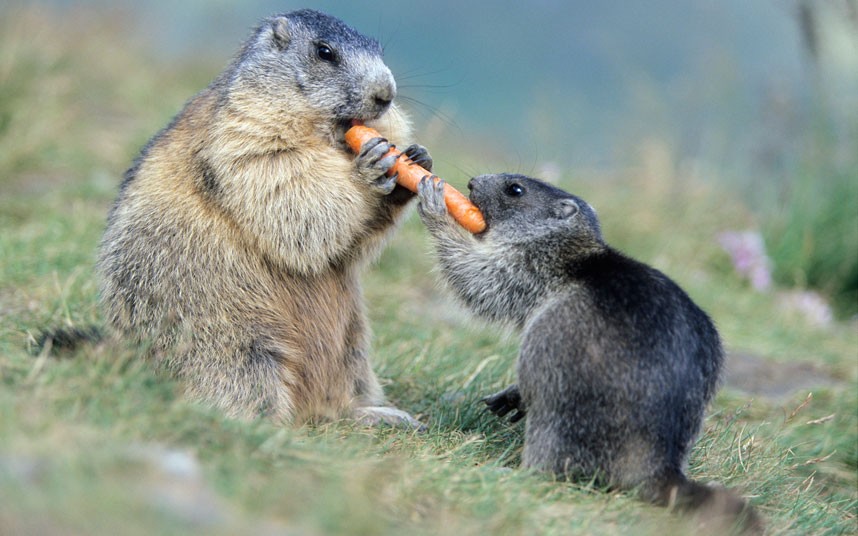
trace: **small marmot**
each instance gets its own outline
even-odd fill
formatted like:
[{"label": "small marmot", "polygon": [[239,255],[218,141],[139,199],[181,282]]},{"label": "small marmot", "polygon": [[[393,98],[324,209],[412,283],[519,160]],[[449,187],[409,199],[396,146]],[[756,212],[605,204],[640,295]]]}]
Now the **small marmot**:
[{"label": "small marmot", "polygon": [[[384,156],[392,142],[403,143],[411,136],[407,119],[394,103],[397,84],[382,58],[381,46],[333,17],[310,9],[273,16],[262,21],[224,72],[186,105],[167,127],[152,138],[126,174],[108,220],[98,256],[101,302],[107,321],[119,336],[148,346],[155,363],[181,380],[188,396],[215,405],[231,416],[249,418],[264,415],[281,422],[298,422],[317,417],[351,417],[366,423],[420,424],[405,412],[384,405],[382,391],[368,359],[369,334],[359,278],[364,267],[374,258],[413,195],[384,175],[396,159]],[[356,158],[348,151],[342,136],[355,119],[377,128],[387,139],[377,139]],[[421,146],[411,146],[405,153],[431,168],[431,158]]]},{"label": "small marmot", "polygon": [[722,346],[712,321],[676,284],[659,271],[619,253],[604,242],[595,210],[584,200],[538,180],[513,173],[477,176],[469,182],[470,198],[486,217],[487,229],[476,236],[466,232],[448,216],[443,200],[443,185],[424,178],[419,187],[419,212],[433,239],[444,280],[463,304],[487,319],[510,323],[523,332],[517,365],[518,383],[484,400],[501,417],[516,408],[515,420],[526,414],[523,465],[565,477],[596,478],[608,486],[639,491],[644,500],[695,512],[710,525],[738,520],[756,531],[762,526],[751,506],[727,490],[690,481],[685,474],[688,455],[702,424],[705,408],[715,392],[723,360]]}]

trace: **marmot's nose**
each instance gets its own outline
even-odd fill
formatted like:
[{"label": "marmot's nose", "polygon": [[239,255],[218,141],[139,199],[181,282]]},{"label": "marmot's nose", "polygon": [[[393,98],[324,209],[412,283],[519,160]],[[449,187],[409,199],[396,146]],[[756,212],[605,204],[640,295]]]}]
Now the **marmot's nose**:
[{"label": "marmot's nose", "polygon": [[375,104],[379,107],[386,107],[390,105],[393,99],[380,96],[377,95],[374,99]]},{"label": "marmot's nose", "polygon": [[373,97],[375,105],[381,108],[387,108],[392,102],[396,95],[396,89],[394,85],[390,84],[384,84],[378,89]]},{"label": "marmot's nose", "polygon": [[467,185],[468,189],[472,190],[479,185],[479,183],[483,181],[487,176],[488,175],[480,175],[470,179]]}]

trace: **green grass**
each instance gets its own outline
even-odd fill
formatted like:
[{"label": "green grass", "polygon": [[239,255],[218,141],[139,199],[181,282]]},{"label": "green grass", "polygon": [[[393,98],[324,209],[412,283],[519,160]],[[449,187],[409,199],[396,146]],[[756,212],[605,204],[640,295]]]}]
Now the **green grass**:
[{"label": "green grass", "polygon": [[[74,34],[57,14],[24,10],[3,18],[0,40],[0,315],[0,534],[233,534],[237,533],[334,534],[663,534],[686,529],[680,520],[622,493],[607,492],[584,483],[563,483],[518,468],[523,427],[499,422],[482,412],[478,399],[512,381],[517,340],[473,321],[437,289],[425,234],[415,217],[408,220],[364,281],[374,332],[374,361],[392,402],[420,417],[430,427],[428,433],[362,429],[343,421],[288,429],[265,422],[236,422],[181,399],[174,381],[154,374],[134,349],[111,345],[91,346],[61,357],[30,355],[27,342],[44,326],[100,323],[92,265],[104,219],[122,173],[141,144],[214,74],[180,75],[177,67],[159,66],[118,45],[118,35],[95,23]],[[726,226],[754,220],[751,212],[728,193],[694,181],[657,182],[621,176],[600,182],[577,178],[573,172],[564,184],[597,206],[609,241],[672,275],[716,320],[728,347],[764,356],[773,362],[814,361],[832,374],[837,384],[777,400],[755,397],[726,386],[714,403],[688,469],[695,479],[719,481],[748,495],[766,518],[772,534],[851,534],[858,524],[858,370],[858,327],[854,321],[819,329],[780,309],[774,296],[753,292],[734,275],[713,237]],[[48,97],[49,107],[25,96],[48,77],[79,81]],[[52,35],[52,40],[23,38],[28,35]]]},{"label": "green grass", "polygon": [[819,164],[805,171],[805,175],[786,194],[787,200],[767,221],[765,232],[776,270],[774,276],[780,283],[818,289],[834,298],[834,304],[842,316],[858,315],[858,167],[838,171],[829,163],[835,156],[824,150]]}]

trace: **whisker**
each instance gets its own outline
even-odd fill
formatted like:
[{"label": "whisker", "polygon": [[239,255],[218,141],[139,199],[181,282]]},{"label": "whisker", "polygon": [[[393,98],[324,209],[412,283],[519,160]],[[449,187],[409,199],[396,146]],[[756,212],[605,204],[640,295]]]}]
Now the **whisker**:
[{"label": "whisker", "polygon": [[398,84],[399,89],[417,89],[440,90],[448,90],[454,87],[457,84]]},{"label": "whisker", "polygon": [[428,71],[422,72],[420,68],[417,68],[398,73],[396,73],[396,80],[404,80],[429,76],[433,76],[451,71],[449,67],[442,67],[432,71]]},{"label": "whisker", "polygon": [[403,95],[399,95],[397,98],[415,106],[418,107],[418,111],[422,112],[424,117],[436,117],[442,121],[447,126],[452,128],[459,133],[463,133],[462,128],[458,125],[453,117],[443,112],[437,107],[426,103],[417,99]]}]

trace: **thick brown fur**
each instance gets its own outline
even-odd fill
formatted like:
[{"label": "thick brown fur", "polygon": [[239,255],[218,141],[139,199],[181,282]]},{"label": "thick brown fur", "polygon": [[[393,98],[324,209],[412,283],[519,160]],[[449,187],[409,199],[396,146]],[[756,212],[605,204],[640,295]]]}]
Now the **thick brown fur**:
[{"label": "thick brown fur", "polygon": [[359,279],[362,270],[377,254],[412,196],[383,176],[393,162],[381,157],[389,146],[385,140],[357,158],[346,150],[342,137],[351,119],[366,121],[392,142],[405,143],[411,135],[407,120],[393,102],[396,87],[377,44],[330,16],[306,10],[264,19],[226,71],[187,104],[169,125],[152,139],[126,175],[100,246],[98,266],[102,306],[109,324],[119,336],[151,346],[154,362],[182,380],[188,396],[216,406],[231,416],[245,418],[266,415],[279,422],[300,422],[311,418],[352,416],[363,421],[417,424],[408,414],[384,405],[383,394],[368,358],[370,338]]}]

